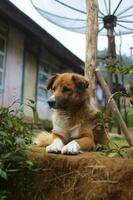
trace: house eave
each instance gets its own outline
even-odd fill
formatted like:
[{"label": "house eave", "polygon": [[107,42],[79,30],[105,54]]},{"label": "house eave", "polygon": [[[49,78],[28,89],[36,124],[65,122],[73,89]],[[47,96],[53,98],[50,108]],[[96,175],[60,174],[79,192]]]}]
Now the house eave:
[{"label": "house eave", "polygon": [[56,55],[62,59],[67,60],[67,62],[73,63],[73,65],[78,67],[80,66],[82,70],[83,65],[84,67],[84,62],[71,52],[66,48],[58,41],[42,28],[29,17],[21,11],[13,4],[7,0],[1,0],[0,3],[0,16],[10,23],[10,22],[14,23],[17,27],[21,28],[24,32],[27,32],[31,34],[35,37],[48,48],[48,49],[55,54],[56,51]]}]

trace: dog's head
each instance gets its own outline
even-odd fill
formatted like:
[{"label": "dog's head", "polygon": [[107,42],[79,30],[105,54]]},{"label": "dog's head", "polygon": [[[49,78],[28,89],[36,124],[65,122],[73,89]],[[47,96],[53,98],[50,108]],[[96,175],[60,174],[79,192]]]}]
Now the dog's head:
[{"label": "dog's head", "polygon": [[58,109],[65,109],[77,106],[82,104],[89,98],[88,91],[89,82],[88,81],[86,78],[78,74],[72,73],[64,73],[62,74],[58,74],[52,77],[48,80],[47,89],[49,90],[50,88],[53,92],[53,95],[49,98],[48,103],[51,108]]}]

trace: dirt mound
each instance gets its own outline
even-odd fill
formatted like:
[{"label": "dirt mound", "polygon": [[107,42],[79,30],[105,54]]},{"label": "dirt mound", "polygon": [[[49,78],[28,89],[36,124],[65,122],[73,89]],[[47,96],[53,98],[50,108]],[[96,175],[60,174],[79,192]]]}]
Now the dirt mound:
[{"label": "dirt mound", "polygon": [[[104,157],[97,153],[85,153],[80,155],[74,156],[68,156],[51,154],[47,154],[41,156],[39,161],[42,169],[44,169],[39,178],[38,183],[38,191],[35,199],[57,200],[55,199],[68,200],[74,200],[97,199],[95,198],[104,199],[109,199],[113,200],[118,199],[124,200],[128,199],[132,200],[133,194],[133,160],[126,159],[110,158]],[[38,155],[36,155],[36,159],[38,160]]]},{"label": "dirt mound", "polygon": [[[28,200],[76,200],[119,200],[133,200],[133,159],[108,158],[97,153],[91,152],[84,153],[76,156],[69,156],[52,154],[48,154],[44,152],[43,148],[37,148],[32,151],[31,156],[38,164],[41,169],[40,173],[36,177],[30,176],[30,184],[34,182],[34,188],[32,194],[27,199],[27,193],[23,194],[24,198],[21,198],[20,189],[22,188],[18,187],[15,191],[10,197],[10,199],[21,200],[23,199]],[[25,179],[29,179],[28,175]],[[29,184],[29,181],[26,182]],[[19,194],[17,198],[17,194]]]}]

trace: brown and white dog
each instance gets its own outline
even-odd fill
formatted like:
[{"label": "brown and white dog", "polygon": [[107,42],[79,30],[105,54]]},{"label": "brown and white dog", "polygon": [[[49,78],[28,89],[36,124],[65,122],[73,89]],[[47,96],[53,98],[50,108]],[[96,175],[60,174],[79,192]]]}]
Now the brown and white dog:
[{"label": "brown and white dog", "polygon": [[49,106],[53,109],[52,122],[53,120],[53,129],[52,134],[47,135],[41,134],[37,139],[37,144],[41,146],[46,146],[46,151],[49,152],[67,154],[77,154],[85,150],[93,150],[94,146],[94,136],[92,132],[92,122],[98,110],[95,106],[91,105],[90,101],[89,88],[88,89],[89,84],[88,80],[83,76],[73,73],[65,73],[61,74],[58,74],[49,79],[47,89],[53,91],[53,95],[49,98],[48,102]]}]

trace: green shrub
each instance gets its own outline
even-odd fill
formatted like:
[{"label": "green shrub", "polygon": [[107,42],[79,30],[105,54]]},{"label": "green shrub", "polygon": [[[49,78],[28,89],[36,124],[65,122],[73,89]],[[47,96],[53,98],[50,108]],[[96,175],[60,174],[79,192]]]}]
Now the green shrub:
[{"label": "green shrub", "polygon": [[[11,177],[17,176],[19,174],[23,171],[33,170],[34,168],[34,163],[28,159],[27,154],[28,150],[27,150],[26,146],[31,143],[32,135],[32,133],[30,129],[27,124],[22,121],[21,117],[16,116],[16,111],[12,110],[11,107],[3,107],[5,108],[0,108],[0,179],[4,181],[3,182],[7,181]],[[0,199],[5,199],[6,194],[4,188],[3,189],[0,193]]]}]

